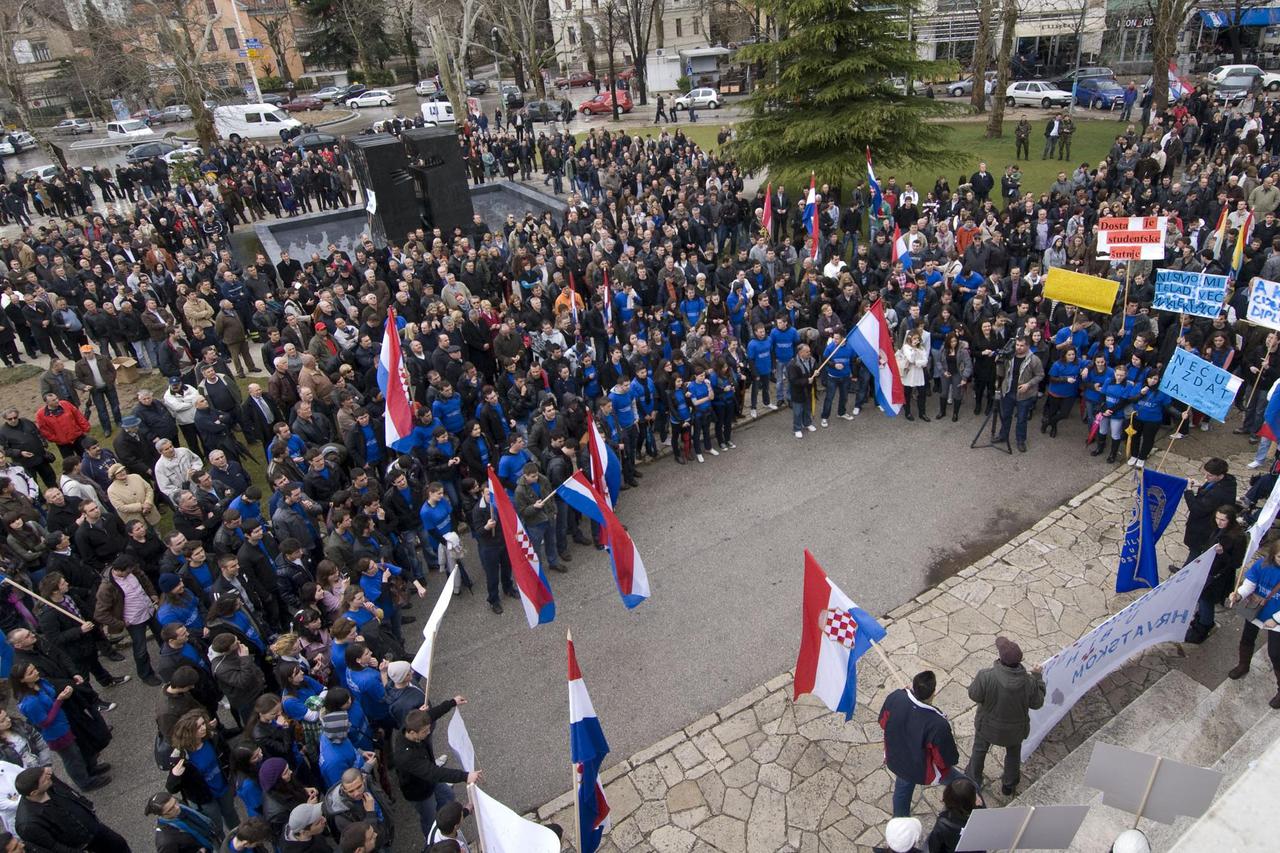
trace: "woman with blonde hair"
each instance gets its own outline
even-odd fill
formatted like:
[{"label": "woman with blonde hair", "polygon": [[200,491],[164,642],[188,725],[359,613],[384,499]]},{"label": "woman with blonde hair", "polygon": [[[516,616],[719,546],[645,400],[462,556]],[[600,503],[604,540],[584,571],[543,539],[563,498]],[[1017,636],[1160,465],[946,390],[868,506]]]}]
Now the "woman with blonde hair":
[{"label": "woman with blonde hair", "polygon": [[919,329],[911,329],[906,334],[902,345],[897,354],[897,359],[904,392],[904,413],[907,420],[914,421],[915,417],[911,411],[911,399],[914,391],[920,419],[925,422],[930,422],[926,409],[927,385],[925,371],[930,359],[929,349],[923,344],[923,338]]}]

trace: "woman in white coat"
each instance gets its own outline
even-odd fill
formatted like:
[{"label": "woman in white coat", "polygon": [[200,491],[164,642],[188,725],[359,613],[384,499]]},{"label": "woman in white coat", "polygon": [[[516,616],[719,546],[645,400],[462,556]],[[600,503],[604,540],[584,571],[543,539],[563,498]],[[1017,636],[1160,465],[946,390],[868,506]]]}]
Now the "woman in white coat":
[{"label": "woman in white coat", "polygon": [[928,347],[924,344],[920,329],[912,329],[906,333],[903,343],[897,354],[897,359],[905,397],[904,413],[907,420],[915,420],[911,410],[912,394],[915,393],[920,420],[927,422],[931,421],[926,412],[927,379],[926,372],[930,356]]}]

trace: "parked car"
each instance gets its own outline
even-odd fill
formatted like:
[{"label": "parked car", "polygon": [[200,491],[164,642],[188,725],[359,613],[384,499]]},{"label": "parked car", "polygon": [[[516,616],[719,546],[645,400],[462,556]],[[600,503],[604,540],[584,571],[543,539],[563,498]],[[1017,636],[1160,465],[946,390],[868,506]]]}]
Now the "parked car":
[{"label": "parked car", "polygon": [[[612,107],[611,92],[605,91],[588,100],[581,103],[578,109],[582,115],[607,115],[612,113]],[[633,108],[633,103],[628,93],[624,89],[616,92],[616,103],[622,113],[629,113]]]},{"label": "parked car", "polygon": [[152,123],[164,124],[191,121],[193,118],[193,111],[187,104],[173,104],[165,107],[153,121]]},{"label": "parked car", "polygon": [[1234,77],[1244,77],[1255,78],[1259,80],[1259,86],[1270,91],[1280,91],[1280,72],[1265,71],[1257,66],[1240,64],[1234,65],[1219,66],[1210,71],[1207,76],[1208,81],[1216,87],[1221,85],[1226,79]]},{"label": "parked car", "polygon": [[63,170],[61,166],[54,164],[46,164],[23,170],[20,174],[25,180],[37,180],[48,181],[63,174]]},{"label": "parked car", "polygon": [[325,102],[317,97],[304,95],[296,97],[292,100],[287,102],[280,107],[287,112],[297,112],[313,110],[320,110],[324,108]]},{"label": "parked car", "polygon": [[170,164],[183,159],[200,157],[203,153],[199,146],[183,145],[163,140],[143,143],[129,149],[124,156],[128,163],[137,163],[150,159],[159,158]]},{"label": "parked car", "polygon": [[1039,106],[1046,108],[1053,106],[1069,106],[1072,98],[1071,92],[1056,88],[1052,83],[1041,80],[1030,80],[1013,83],[1006,88],[1006,103],[1010,106]]},{"label": "parked car", "polygon": [[334,100],[345,87],[327,86],[316,91],[312,96],[324,101],[329,101]]},{"label": "parked car", "polygon": [[1079,80],[1075,87],[1075,98],[1078,105],[1101,109],[1112,109],[1123,106],[1125,89],[1115,79],[1102,77],[1087,77]]},{"label": "parked car", "polygon": [[148,108],[144,108],[131,113],[129,118],[141,121],[148,125],[157,124],[162,123],[162,111],[157,109]]},{"label": "parked car", "polygon": [[286,102],[287,96],[276,93],[267,93],[261,95],[260,103],[267,104],[278,107],[282,105]]},{"label": "parked car", "polygon": [[1214,88],[1214,97],[1225,104],[1234,105],[1241,103],[1260,83],[1261,77],[1249,75],[1234,75],[1222,79]]},{"label": "parked car", "polygon": [[60,121],[53,129],[54,133],[60,135],[79,135],[92,133],[94,129],[92,124],[88,119],[80,118],[71,118]]},{"label": "parked car", "polygon": [[419,80],[415,86],[415,93],[421,97],[425,97],[438,91],[440,87],[434,79]]},{"label": "parked car", "polygon": [[501,88],[501,92],[504,104],[507,109],[523,107],[525,103],[524,94],[519,88],[511,84],[504,84]]},{"label": "parked car", "polygon": [[529,102],[525,108],[528,120],[532,122],[550,122],[559,119],[559,103],[554,101],[535,100]]},{"label": "parked car", "polygon": [[[963,76],[960,80],[946,84],[946,90],[949,95],[953,97],[964,97],[972,94],[974,85],[974,79],[972,73]],[[997,79],[997,72],[993,71],[988,71],[984,73],[984,79],[993,81]]]},{"label": "parked car", "polygon": [[468,95],[473,96],[478,96],[487,93],[489,89],[489,85],[486,80],[472,79],[467,79],[465,82],[465,88]]},{"label": "parked car", "polygon": [[289,143],[300,149],[311,150],[318,148],[336,146],[339,138],[332,134],[321,132],[305,132],[294,137]]},{"label": "parked car", "polygon": [[368,107],[386,107],[396,102],[396,96],[388,90],[382,89],[372,89],[352,97],[347,98],[345,102],[347,106],[355,108]]},{"label": "parked car", "polygon": [[145,121],[137,119],[127,119],[129,120],[108,122],[106,126],[108,138],[133,138],[154,136],[154,132]]},{"label": "parked car", "polygon": [[15,131],[0,138],[0,154],[11,155],[36,148],[39,143],[33,135],[25,131]]},{"label": "parked car", "polygon": [[448,100],[443,101],[427,101],[420,104],[420,112],[425,122],[430,125],[455,124],[456,120],[452,105]]},{"label": "parked car", "polygon": [[447,93],[442,90],[440,91],[434,91],[424,96],[423,99],[427,102],[435,102],[440,103],[449,102],[449,98]]},{"label": "parked car", "polygon": [[301,123],[290,117],[280,110],[268,104],[240,104],[217,107],[213,112],[215,132],[221,137],[236,142],[243,138],[282,138],[282,130],[286,136],[295,133],[301,128]]},{"label": "parked car", "polygon": [[351,98],[357,97],[370,90],[364,84],[355,83],[342,88],[334,98],[335,102],[342,103]]},{"label": "parked car", "polygon": [[1071,90],[1073,84],[1077,79],[1082,81],[1086,79],[1097,78],[1115,79],[1115,73],[1111,68],[1104,66],[1083,66],[1078,69],[1074,69],[1065,73],[1053,81],[1060,89]]},{"label": "parked car", "polygon": [[596,80],[595,76],[589,71],[577,71],[556,79],[555,84],[556,88],[573,88],[583,86],[590,86],[595,84]]},{"label": "parked car", "polygon": [[719,109],[722,99],[717,89],[707,87],[693,88],[690,92],[677,98],[674,103],[674,108],[678,110],[688,110],[691,104],[696,109]]}]

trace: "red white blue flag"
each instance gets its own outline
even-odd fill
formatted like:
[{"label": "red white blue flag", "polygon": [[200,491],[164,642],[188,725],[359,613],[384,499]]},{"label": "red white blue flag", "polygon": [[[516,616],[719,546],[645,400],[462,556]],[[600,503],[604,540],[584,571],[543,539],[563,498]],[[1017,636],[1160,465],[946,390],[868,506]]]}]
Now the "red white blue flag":
[{"label": "red white blue flag", "polygon": [[402,450],[397,443],[410,437],[413,427],[413,413],[400,344],[399,331],[394,310],[389,308],[377,370],[377,381],[385,401],[384,428],[386,444],[393,449]]},{"label": "red white blue flag", "polygon": [[568,505],[600,526],[602,540],[609,553],[616,584],[624,605],[630,610],[648,598],[650,592],[646,569],[633,540],[611,509],[606,498],[587,479],[582,471],[577,471],[558,488],[557,493]]},{"label": "red white blue flag", "polygon": [[545,573],[523,525],[504,487],[491,466],[488,470],[488,478],[492,500],[497,511],[515,583],[530,627],[553,621],[555,617],[555,602]]},{"label": "red white blue flag", "polygon": [[589,457],[591,469],[590,479],[608,498],[610,507],[616,506],[622,483],[621,463],[613,449],[605,442],[596,425],[594,418],[589,417],[587,421],[589,438],[588,443]]},{"label": "red white blue flag", "polygon": [[806,200],[803,213],[803,220],[807,231],[810,237],[810,256],[816,263],[819,253],[819,238],[820,232],[818,220],[817,198],[816,191],[815,175],[811,173],[811,183]]},{"label": "red white blue flag", "polygon": [[581,853],[595,853],[609,824],[609,804],[599,778],[600,766],[610,750],[595,712],[578,664],[571,632],[567,639],[571,761],[574,765],[577,821],[580,838],[578,848]]},{"label": "red white blue flag", "polygon": [[884,316],[882,302],[877,299],[850,332],[846,339],[859,358],[875,378],[874,388],[877,401],[887,415],[896,416],[906,401],[891,336]]}]

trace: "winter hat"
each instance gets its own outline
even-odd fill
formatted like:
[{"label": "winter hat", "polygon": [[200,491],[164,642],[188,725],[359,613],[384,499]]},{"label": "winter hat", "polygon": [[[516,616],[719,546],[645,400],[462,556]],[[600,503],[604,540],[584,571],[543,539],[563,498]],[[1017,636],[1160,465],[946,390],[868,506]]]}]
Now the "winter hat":
[{"label": "winter hat", "polygon": [[1010,667],[1016,667],[1022,663],[1023,657],[1022,651],[1018,644],[1004,636],[998,636],[995,641],[996,648],[998,652],[1000,662],[1004,665]]},{"label": "winter hat", "polygon": [[890,850],[900,853],[914,850],[923,832],[921,821],[913,817],[895,817],[889,821],[886,827],[886,843]]},{"label": "winter hat", "polygon": [[141,427],[141,419],[134,415],[126,415],[121,419],[120,424],[123,429],[131,429]]},{"label": "winter hat", "polygon": [[280,780],[287,767],[287,762],[283,758],[273,757],[263,761],[259,770],[259,782],[263,791],[271,791]]},{"label": "winter hat", "polygon": [[127,471],[125,466],[117,462],[109,466],[108,471],[108,477],[113,480],[116,478],[119,473]]},{"label": "winter hat", "polygon": [[1112,845],[1112,853],[1150,853],[1150,845],[1145,835],[1140,830],[1130,829],[1120,834]]},{"label": "winter hat", "polygon": [[388,665],[387,674],[393,683],[399,683],[408,678],[412,670],[410,664],[405,661],[393,661]]},{"label": "winter hat", "polygon": [[334,741],[339,742],[347,738],[350,727],[350,721],[346,711],[333,711],[321,715],[321,727],[324,735]]},{"label": "winter hat", "polygon": [[322,817],[322,805],[312,803],[304,803],[295,807],[290,813],[286,828],[288,833],[294,835],[306,829]]},{"label": "winter hat", "polygon": [[158,582],[159,588],[162,593],[170,593],[182,583],[181,577],[173,573],[167,572],[160,575]]}]

